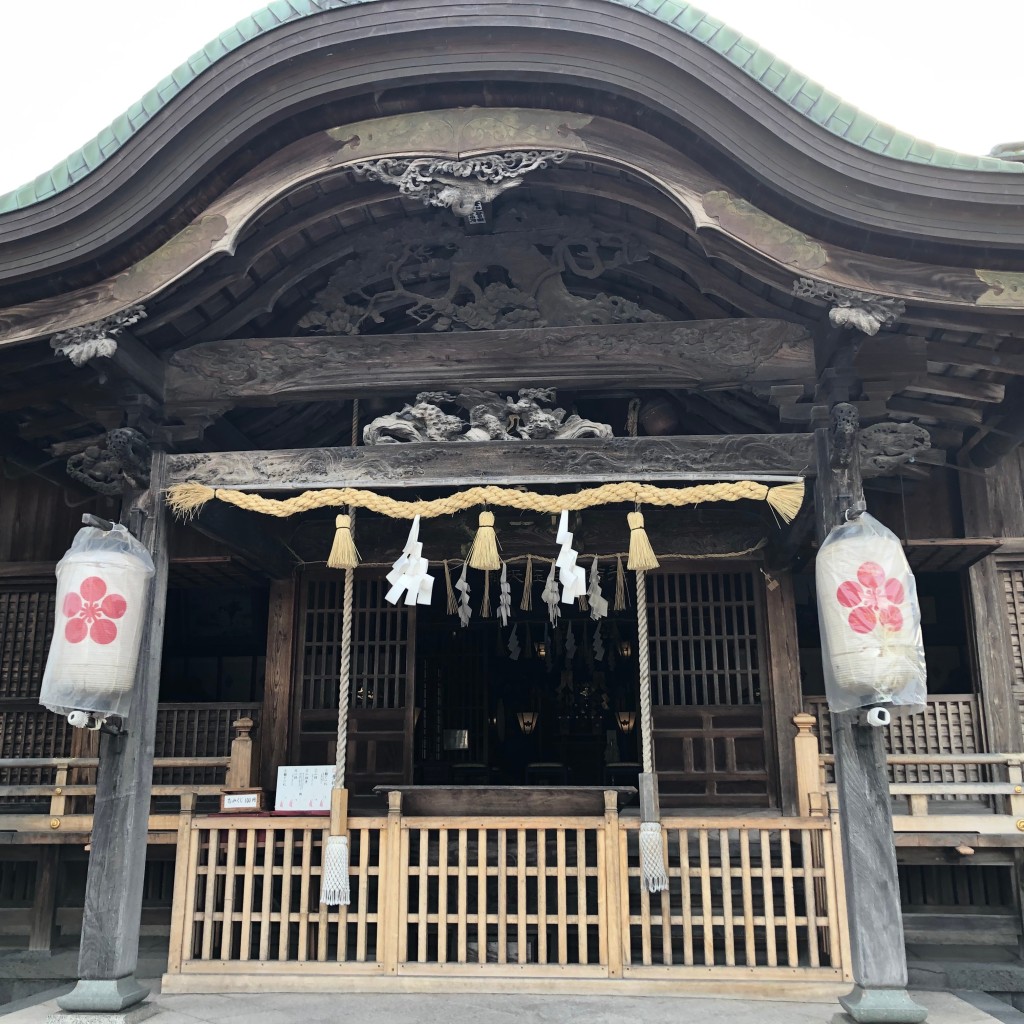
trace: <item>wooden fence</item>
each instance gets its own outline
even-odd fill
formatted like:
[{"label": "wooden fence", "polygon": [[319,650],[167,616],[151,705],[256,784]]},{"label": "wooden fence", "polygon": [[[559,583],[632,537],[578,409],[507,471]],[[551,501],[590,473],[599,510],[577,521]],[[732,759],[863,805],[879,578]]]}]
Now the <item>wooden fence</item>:
[{"label": "wooden fence", "polygon": [[665,818],[663,835],[671,888],[652,897],[641,884],[638,846],[639,820],[618,816],[615,793],[607,793],[605,815],[572,817],[506,816],[406,817],[401,811],[401,793],[391,793],[388,817],[350,819],[352,905],[332,909],[319,904],[322,855],[328,833],[326,820],[303,817],[197,817],[183,811],[178,836],[174,910],[166,991],[212,991],[251,987],[341,987],[369,977],[596,980],[837,984],[849,979],[841,859],[832,818]]},{"label": "wooden fence", "polygon": [[[1024,754],[980,753],[890,754],[886,757],[890,778],[889,792],[893,805],[893,827],[895,832],[928,832],[984,836],[1019,835],[1018,821],[1024,820]],[[795,716],[798,733],[795,739],[798,805],[806,813],[819,813],[835,804],[834,754],[821,752],[813,718],[809,713]]]},{"label": "wooden fence", "polygon": [[[0,805],[9,805],[0,816],[0,828],[15,835],[15,840],[30,841],[41,835],[48,836],[48,843],[90,834],[92,829],[92,807],[96,791],[95,781],[80,782],[76,779],[97,768],[99,759],[83,757],[0,758],[0,770],[31,775],[50,774],[50,781],[6,784],[0,785]],[[174,834],[178,827],[177,806],[192,813],[197,798],[218,798],[225,788],[248,788],[253,779],[253,743],[250,733],[254,723],[248,717],[232,723],[234,734],[227,757],[156,757],[154,763],[153,804],[149,818],[150,842],[159,842],[161,837],[154,833]],[[184,773],[214,779],[209,782],[166,783],[159,781],[162,775],[177,775]]]},{"label": "wooden fence", "polygon": [[[0,784],[38,784],[55,781],[55,766],[37,763],[33,766],[14,763],[18,759],[68,759],[74,756],[73,741],[75,730],[68,726],[66,718],[33,703],[0,703],[0,756],[9,766],[0,767]],[[155,757],[162,758],[228,757],[232,738],[232,723],[239,719],[248,718],[258,723],[262,705],[258,703],[161,703],[158,708],[155,738]],[[216,780],[207,766],[180,766],[161,768],[154,778],[159,784],[211,783]]]},{"label": "wooden fence", "polygon": [[[977,710],[977,698],[972,694],[952,694],[948,695],[928,695],[924,713],[894,718],[884,731],[887,752],[894,755],[937,754],[965,754],[978,753],[984,750]],[[816,718],[822,751],[828,754],[833,753],[830,717],[826,698],[822,696],[804,697],[804,710]]]}]

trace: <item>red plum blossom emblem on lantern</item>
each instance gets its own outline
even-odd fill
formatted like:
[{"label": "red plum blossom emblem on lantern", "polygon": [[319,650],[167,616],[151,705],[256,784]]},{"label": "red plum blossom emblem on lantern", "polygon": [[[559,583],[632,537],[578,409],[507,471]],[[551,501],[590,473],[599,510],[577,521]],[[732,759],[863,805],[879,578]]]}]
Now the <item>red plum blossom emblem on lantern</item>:
[{"label": "red plum blossom emblem on lantern", "polygon": [[112,643],[117,638],[117,625],[113,620],[122,618],[127,610],[127,602],[121,594],[107,593],[107,583],[98,576],[90,576],[82,581],[79,592],[72,591],[64,598],[63,613],[69,620],[65,626],[65,637],[69,643],[81,643],[88,636],[93,642],[104,645]]},{"label": "red plum blossom emblem on lantern", "polygon": [[862,563],[857,572],[857,579],[844,581],[837,590],[837,599],[843,607],[851,609],[848,618],[849,625],[854,632],[867,635],[879,625],[885,632],[898,632],[903,627],[904,617],[900,605],[905,601],[905,590],[900,580],[886,577],[885,571],[879,564],[870,561]]}]

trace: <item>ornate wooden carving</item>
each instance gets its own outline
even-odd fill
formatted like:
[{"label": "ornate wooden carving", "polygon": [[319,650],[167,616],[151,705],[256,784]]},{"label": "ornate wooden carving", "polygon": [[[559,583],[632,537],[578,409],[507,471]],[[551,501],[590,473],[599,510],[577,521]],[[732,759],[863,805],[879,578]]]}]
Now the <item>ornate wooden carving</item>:
[{"label": "ornate wooden carving", "polygon": [[395,185],[403,195],[413,196],[427,205],[451,209],[460,217],[469,217],[483,204],[492,202],[502,193],[521,184],[524,176],[529,172],[564,162],[568,154],[558,150],[533,150],[520,152],[495,153],[456,160],[427,157],[415,158],[391,158],[355,164],[354,171],[358,176]]},{"label": "ornate wooden carving", "polygon": [[834,304],[829,312],[829,319],[833,326],[855,329],[870,336],[876,335],[882,326],[891,326],[904,314],[906,306],[903,301],[891,297],[852,289],[801,277],[793,286],[793,294],[805,298],[822,298]]},{"label": "ornate wooden carving", "polygon": [[[567,418],[563,408],[542,408],[555,402],[555,390],[550,388],[520,388],[517,399],[509,395],[503,399],[496,394],[473,389],[456,395],[448,392],[424,392],[417,395],[414,405],[406,405],[400,412],[378,417],[363,429],[363,444],[369,445],[434,441],[481,442],[489,440],[603,438],[614,436],[611,426],[582,418],[574,413]],[[468,412],[468,419],[445,413],[441,405],[453,405]]]},{"label": "ornate wooden carving", "polygon": [[383,336],[244,339],[212,342],[185,349],[172,356],[167,372],[166,391],[168,406],[221,402],[225,408],[246,402],[287,401],[417,393],[422,390],[473,386],[497,389],[533,384],[560,387],[621,387],[625,381],[635,387],[694,388],[706,385],[737,386],[748,383],[813,379],[813,344],[807,330],[784,321],[753,318],[686,322]]},{"label": "ornate wooden carving", "polygon": [[[351,253],[340,263],[324,288],[314,296],[311,310],[299,319],[296,328],[316,333],[345,334],[371,333],[386,315],[394,317],[397,311],[411,323],[440,332],[461,329],[481,330],[661,321],[661,316],[620,295],[604,293],[584,297],[569,292],[563,273],[590,280],[600,279],[608,270],[646,260],[648,253],[636,237],[621,230],[600,230],[586,217],[559,214],[526,202],[504,208],[496,217],[491,235],[472,235],[447,219],[430,218],[404,221],[400,226],[367,229],[353,236]],[[448,280],[440,295],[438,281]],[[505,272],[495,280],[494,268]]]},{"label": "ornate wooden carving", "polygon": [[101,494],[108,495],[118,495],[127,490],[145,488],[149,483],[149,469],[151,457],[149,442],[143,434],[132,428],[117,428],[106,435],[103,446],[90,444],[84,451],[72,455],[67,461],[67,473],[72,479]]},{"label": "ornate wooden carving", "polygon": [[[780,285],[793,269],[817,258],[817,246],[825,253],[828,276],[836,286],[868,292],[890,291],[905,300],[965,308],[992,307],[1013,311],[1022,305],[1020,274],[904,261],[866,254],[801,236],[784,237],[762,251],[767,222],[733,203],[722,203],[719,184],[667,145],[645,133],[599,117],[556,111],[489,108],[486,112],[459,110],[395,116],[319,132],[286,147],[225,191],[192,224],[134,266],[100,282],[67,293],[0,310],[0,346],[26,340],[97,320],[139,302],[146,302],[217,254],[233,252],[242,233],[271,201],[319,173],[336,174],[346,166],[403,153],[433,151],[456,159],[466,148],[477,152],[496,151],[508,146],[510,127],[518,144],[540,148],[555,148],[636,172],[663,187],[701,228],[705,250],[716,253],[720,242],[767,254],[769,277]],[[705,197],[710,196],[711,210],[705,209]],[[799,263],[787,263],[796,253]]]},{"label": "ornate wooden carving", "polygon": [[931,437],[926,429],[914,423],[881,422],[861,430],[858,435],[862,476],[868,478],[894,473],[900,466],[913,461],[931,448]]},{"label": "ornate wooden carving", "polygon": [[89,360],[99,357],[111,358],[118,350],[117,335],[147,316],[143,305],[134,305],[92,322],[60,332],[51,338],[50,345],[55,352],[65,356],[77,367],[84,366]]},{"label": "ornate wooden carving", "polygon": [[721,480],[807,473],[813,466],[811,434],[706,436],[702,437],[584,439],[568,441],[499,441],[470,445],[435,443],[348,448],[184,454],[169,456],[171,483],[194,481],[208,485],[266,492],[299,490],[332,486],[422,488],[471,481],[475,484],[543,484],[596,483],[635,480]]}]

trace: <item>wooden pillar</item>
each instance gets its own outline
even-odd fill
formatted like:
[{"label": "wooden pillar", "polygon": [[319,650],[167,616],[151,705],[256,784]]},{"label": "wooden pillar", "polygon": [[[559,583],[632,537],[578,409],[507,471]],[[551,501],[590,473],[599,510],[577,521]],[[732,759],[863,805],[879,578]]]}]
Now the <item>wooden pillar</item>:
[{"label": "wooden pillar", "polygon": [[[1024,742],[1014,685],[1015,676],[1009,623],[1003,582],[996,557],[989,556],[967,570],[967,590],[979,702],[989,752],[1019,752],[1024,750]],[[1024,523],[1020,522],[1022,505],[1020,472],[1016,458],[1011,458],[1004,467],[961,474],[960,483],[966,537],[1004,537],[1010,530],[1014,536],[1024,535]]]},{"label": "wooden pillar", "polygon": [[118,735],[101,734],[94,819],[81,934],[78,986],[57,1001],[64,1010],[84,1012],[118,1012],[143,1001],[149,991],[134,978],[137,961],[147,841],[168,573],[168,517],[163,495],[167,480],[165,452],[153,453],[149,488],[126,506],[129,526],[142,514],[137,535],[151,552],[155,566],[127,730]]},{"label": "wooden pillar", "polygon": [[768,697],[774,728],[774,745],[777,755],[781,803],[784,813],[790,815],[801,813],[798,805],[795,752],[792,740],[792,725],[794,717],[802,711],[802,699],[798,644],[792,574],[789,570],[773,571],[766,579],[765,602],[771,685]]},{"label": "wooden pillar", "polygon": [[294,656],[294,635],[296,608],[296,580],[290,579],[273,581],[270,589],[264,698],[259,734],[260,744],[260,782],[263,789],[269,792],[276,788],[277,766],[287,763],[290,728],[290,716],[293,700]]},{"label": "wooden pillar", "polygon": [[[858,710],[831,715],[850,940],[854,991],[839,1001],[854,1022],[885,1021],[897,1024],[916,1024],[926,1019],[927,1011],[913,1002],[906,993],[907,969],[888,780],[882,730],[864,723]],[[816,430],[817,472],[815,491],[817,533],[819,545],[833,528],[843,522],[847,510],[863,507],[863,490],[860,472],[856,412],[851,405],[841,404],[833,407],[831,427]]]},{"label": "wooden pillar", "polygon": [[58,881],[61,847],[58,843],[42,846],[37,862],[34,894],[28,950],[33,951],[51,951],[54,937]]},{"label": "wooden pillar", "polygon": [[237,789],[246,789],[252,786],[252,752],[253,744],[250,733],[254,723],[252,718],[244,717],[233,722],[232,726],[236,734],[232,741],[230,751],[230,762],[226,775],[225,783],[228,788]]},{"label": "wooden pillar", "polygon": [[797,728],[797,734],[792,744],[795,756],[796,782],[798,801],[798,812],[802,817],[822,813],[826,807],[822,783],[820,759],[820,748],[818,738],[813,731],[817,720],[811,714],[801,713],[793,717],[793,723]]}]

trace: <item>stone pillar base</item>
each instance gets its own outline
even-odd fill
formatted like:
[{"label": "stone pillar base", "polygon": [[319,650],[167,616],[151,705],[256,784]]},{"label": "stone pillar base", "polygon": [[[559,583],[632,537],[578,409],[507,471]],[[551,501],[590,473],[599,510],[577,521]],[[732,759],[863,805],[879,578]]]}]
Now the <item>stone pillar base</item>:
[{"label": "stone pillar base", "polygon": [[835,1014],[831,1024],[923,1024],[927,1017],[927,1009],[913,1001],[905,989],[885,989],[877,988],[865,989],[858,986],[849,994],[838,999],[846,1013]]},{"label": "stone pillar base", "polygon": [[[150,992],[149,988],[140,984],[133,975],[117,979],[80,980],[72,991],[58,998],[57,1002],[61,1009],[73,1015],[84,1024],[89,1024],[76,1015],[86,1013],[110,1014],[125,1011],[143,1002]],[[154,1006],[146,1016],[157,1010]]]}]

